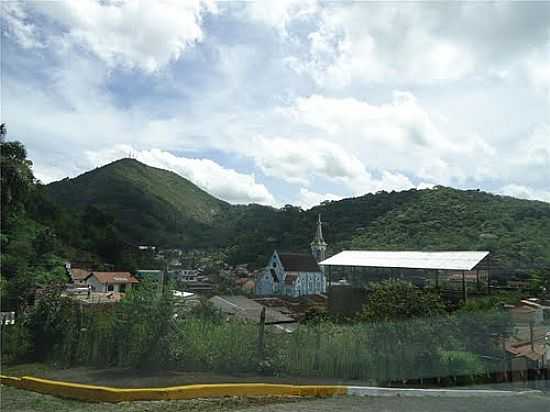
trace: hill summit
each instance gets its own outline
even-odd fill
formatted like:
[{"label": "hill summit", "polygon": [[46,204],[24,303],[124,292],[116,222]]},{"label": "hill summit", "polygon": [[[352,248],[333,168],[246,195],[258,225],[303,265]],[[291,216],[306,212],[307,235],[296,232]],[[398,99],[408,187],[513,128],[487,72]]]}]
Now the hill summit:
[{"label": "hill summit", "polygon": [[170,242],[191,240],[192,236],[186,235],[191,229],[211,225],[217,216],[229,208],[229,204],[212,196],[181,176],[173,172],[148,166],[134,159],[124,158],[90,171],[71,179],[67,178],[47,185],[48,196],[58,204],[67,208],[82,211],[89,207],[94,207],[113,217],[119,230],[129,239],[136,242],[156,244]]}]

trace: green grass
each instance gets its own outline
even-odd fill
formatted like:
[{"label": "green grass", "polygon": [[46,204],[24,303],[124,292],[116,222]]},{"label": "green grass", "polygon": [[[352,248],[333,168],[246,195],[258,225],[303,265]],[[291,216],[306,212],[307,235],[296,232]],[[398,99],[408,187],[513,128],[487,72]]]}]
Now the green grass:
[{"label": "green grass", "polygon": [[91,403],[59,398],[47,395],[17,389],[2,385],[0,388],[1,400],[0,408],[2,411],[33,412],[53,411],[58,412],[146,412],[174,412],[178,411],[201,412],[226,411],[276,403],[294,402],[299,398],[282,398],[278,397],[266,398],[243,398],[235,397],[219,399],[203,399],[191,400],[122,402],[117,404],[105,403]]}]

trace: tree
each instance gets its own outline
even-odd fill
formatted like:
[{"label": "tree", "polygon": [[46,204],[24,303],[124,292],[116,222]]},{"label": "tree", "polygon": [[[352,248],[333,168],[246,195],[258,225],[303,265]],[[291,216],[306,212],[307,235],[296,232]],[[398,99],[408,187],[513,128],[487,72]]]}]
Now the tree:
[{"label": "tree", "polygon": [[0,145],[0,156],[1,190],[2,223],[6,225],[6,220],[8,213],[20,207],[33,188],[35,179],[31,169],[32,162],[26,159],[27,154],[25,147],[19,142],[2,142]]},{"label": "tree", "polygon": [[368,302],[364,307],[361,318],[368,321],[383,321],[404,320],[414,318],[428,318],[445,314],[445,307],[438,295],[431,292],[421,290],[410,283],[400,280],[387,280],[374,284],[374,291],[370,294]]}]

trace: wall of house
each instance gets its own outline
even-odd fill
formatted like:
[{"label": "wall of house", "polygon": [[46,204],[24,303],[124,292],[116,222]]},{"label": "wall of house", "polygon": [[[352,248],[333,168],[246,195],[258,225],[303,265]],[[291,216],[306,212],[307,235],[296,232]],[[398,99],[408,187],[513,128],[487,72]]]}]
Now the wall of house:
[{"label": "wall of house", "polygon": [[96,277],[95,276],[91,276],[91,277],[87,279],[86,283],[92,286],[92,291],[99,292],[105,292],[106,290],[106,286],[98,281]]},{"label": "wall of house", "polygon": [[269,295],[273,295],[274,293],[273,280],[268,268],[261,272],[257,278],[256,283],[256,295],[262,295],[260,296]]},{"label": "wall of house", "polygon": [[[276,250],[269,260],[265,270],[261,272],[256,281],[256,295],[282,295],[294,297],[326,293],[326,280],[323,272],[297,272],[298,277],[295,283],[291,286],[285,284],[286,274]],[[274,283],[270,270],[274,270],[279,281]]]},{"label": "wall of house", "polygon": [[[86,283],[92,286],[92,290],[96,292],[109,292],[108,288],[108,284],[104,284],[99,282],[95,276],[93,276],[88,279]],[[112,284],[113,288],[112,292],[121,292],[121,284],[115,283],[116,284]],[[123,292],[128,292],[131,288],[132,284],[131,283],[127,283],[125,287]]]},{"label": "wall of house", "polygon": [[284,294],[288,296],[294,297],[325,293],[326,291],[326,285],[325,278],[322,272],[297,272],[298,277],[293,286],[285,286]]}]

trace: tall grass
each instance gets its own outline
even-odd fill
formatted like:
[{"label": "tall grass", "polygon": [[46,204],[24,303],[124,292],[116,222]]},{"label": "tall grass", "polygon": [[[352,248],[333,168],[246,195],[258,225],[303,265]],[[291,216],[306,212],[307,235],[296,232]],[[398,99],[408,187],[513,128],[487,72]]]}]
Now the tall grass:
[{"label": "tall grass", "polygon": [[[226,321],[219,317],[206,317],[191,313],[174,320],[172,303],[168,297],[159,298],[156,293],[142,292],[128,297],[124,302],[112,307],[84,307],[69,303],[61,312],[52,305],[41,305],[63,315],[63,327],[55,327],[55,332],[25,330],[24,325],[35,327],[48,327],[51,323],[40,324],[37,320],[52,319],[50,315],[42,313],[39,318],[25,322],[11,333],[2,336],[2,354],[21,358],[21,349],[43,345],[37,353],[45,359],[61,361],[68,365],[158,367],[194,371],[213,371],[225,373],[264,373],[300,376],[315,376],[375,382],[399,381],[455,375],[476,375],[496,367],[481,360],[481,355],[501,355],[498,343],[490,336],[497,327],[502,329],[503,321],[497,313],[467,313],[458,315],[396,322],[360,322],[352,324],[341,324],[328,321],[301,325],[292,333],[277,332],[271,328],[266,329],[264,351],[258,351],[258,325],[235,320]],[[47,337],[48,341],[37,341],[32,338]]]}]

